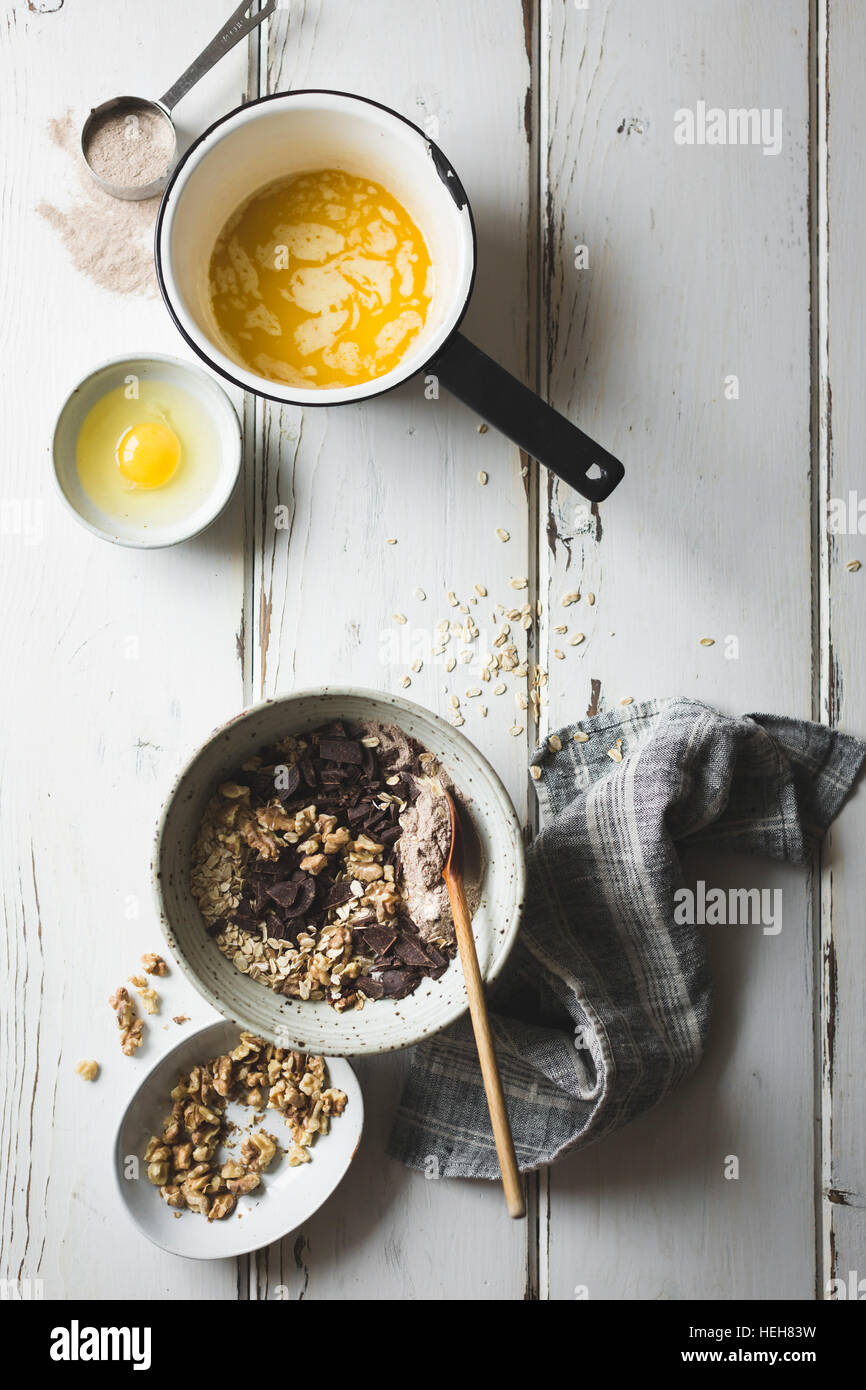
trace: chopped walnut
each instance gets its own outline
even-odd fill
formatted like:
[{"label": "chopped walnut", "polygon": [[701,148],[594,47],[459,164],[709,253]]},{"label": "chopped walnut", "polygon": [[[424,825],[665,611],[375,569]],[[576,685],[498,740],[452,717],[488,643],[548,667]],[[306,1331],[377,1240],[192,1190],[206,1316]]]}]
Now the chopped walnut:
[{"label": "chopped walnut", "polygon": [[230,1192],[226,1192],[216,1196],[207,1215],[209,1221],[218,1220],[222,1219],[231,1213],[236,1205],[237,1197]]},{"label": "chopped walnut", "polygon": [[121,1036],[121,1049],[125,1055],[132,1056],[142,1044],[144,1024],[137,1014],[136,1007],[125,987],[121,986],[108,1001],[114,1011]]},{"label": "chopped walnut", "polygon": [[95,1081],[99,1075],[100,1069],[98,1062],[91,1059],[87,1059],[79,1062],[76,1066],[76,1072],[86,1081]]},{"label": "chopped walnut", "polygon": [[318,1135],[328,1132],[329,1116],[341,1113],[347,1098],[343,1092],[327,1087],[327,1070],[323,1057],[278,1048],[251,1033],[243,1032],[232,1052],[191,1068],[171,1091],[172,1108],[160,1135],[151,1136],[144,1153],[147,1177],[177,1216],[185,1208],[219,1221],[232,1213],[238,1198],[256,1191],[280,1148],[275,1136],[254,1128],[244,1134],[239,1157],[221,1161],[217,1153],[227,1136],[226,1105],[232,1099],[256,1109],[266,1104],[283,1115],[292,1137],[289,1162],[293,1166],[310,1161],[309,1149]]},{"label": "chopped walnut", "polygon": [[149,1015],[155,1015],[159,1013],[159,996],[157,991],[152,988],[139,989],[139,994],[145,1007],[146,1011]]},{"label": "chopped walnut", "polygon": [[167,965],[163,957],[155,953],[145,953],[141,958],[142,964],[146,974],[150,975],[163,976],[167,975],[168,971]]}]

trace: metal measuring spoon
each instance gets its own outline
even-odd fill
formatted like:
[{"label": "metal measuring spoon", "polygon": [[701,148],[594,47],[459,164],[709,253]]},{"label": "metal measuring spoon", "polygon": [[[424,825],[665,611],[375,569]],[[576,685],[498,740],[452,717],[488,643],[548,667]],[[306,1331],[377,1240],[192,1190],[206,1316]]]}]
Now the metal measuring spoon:
[{"label": "metal measuring spoon", "polygon": [[[277,0],[268,0],[255,15],[245,16],[254,0],[244,0],[219,32],[168,91],[158,101],[128,95],[110,99],[93,109],[84,124],[81,135],[81,151],[91,175],[104,190],[118,198],[128,200],[141,200],[155,196],[164,190],[177,157],[177,136],[171,113],[178,102],[218,60],[277,8]],[[164,173],[149,183],[142,185],[117,185],[106,180],[95,171],[88,160],[88,144],[95,130],[108,114],[116,114],[129,121],[130,138],[134,138],[136,123],[142,116],[148,115],[164,123],[170,134],[171,146]]]}]

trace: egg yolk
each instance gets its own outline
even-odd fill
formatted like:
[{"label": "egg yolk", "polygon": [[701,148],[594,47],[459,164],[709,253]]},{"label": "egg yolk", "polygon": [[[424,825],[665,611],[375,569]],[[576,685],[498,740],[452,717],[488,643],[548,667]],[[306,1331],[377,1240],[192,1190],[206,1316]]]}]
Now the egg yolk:
[{"label": "egg yolk", "polygon": [[116,447],[117,465],[122,475],[135,487],[146,489],[158,488],[168,482],[175,472],[180,461],[181,447],[178,437],[168,425],[160,421],[147,421],[132,426],[121,435]]}]

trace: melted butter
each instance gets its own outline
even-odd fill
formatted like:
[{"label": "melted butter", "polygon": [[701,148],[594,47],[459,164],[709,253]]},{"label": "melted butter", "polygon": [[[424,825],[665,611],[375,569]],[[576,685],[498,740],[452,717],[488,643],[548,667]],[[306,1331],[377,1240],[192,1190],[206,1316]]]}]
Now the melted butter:
[{"label": "melted butter", "polygon": [[338,170],[322,170],[278,181],[258,192],[231,217],[217,240],[209,268],[212,308],[219,328],[232,352],[249,368],[270,379],[307,387],[348,387],[381,376],[398,364],[424,325],[433,291],[434,275],[424,238],[404,208],[380,185]]}]

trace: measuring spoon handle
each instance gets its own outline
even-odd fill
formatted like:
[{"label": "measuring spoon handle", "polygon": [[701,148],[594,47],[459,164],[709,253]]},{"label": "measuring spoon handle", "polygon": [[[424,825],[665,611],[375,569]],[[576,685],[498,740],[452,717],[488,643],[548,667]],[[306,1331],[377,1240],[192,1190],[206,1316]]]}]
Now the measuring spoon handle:
[{"label": "measuring spoon handle", "polygon": [[254,0],[244,0],[215,37],[160,99],[160,104],[170,112],[180,100],[216,63],[229,50],[276,9],[278,0],[269,0],[255,15],[244,17]]}]

